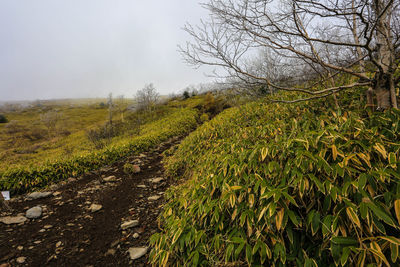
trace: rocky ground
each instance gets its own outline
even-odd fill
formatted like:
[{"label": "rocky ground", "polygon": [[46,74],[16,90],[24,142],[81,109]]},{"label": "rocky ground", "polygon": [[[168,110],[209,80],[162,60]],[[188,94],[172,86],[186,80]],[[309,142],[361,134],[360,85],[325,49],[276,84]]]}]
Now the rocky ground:
[{"label": "rocky ground", "polygon": [[[71,178],[66,182],[55,185],[40,193],[30,194],[14,198],[8,203],[14,211],[0,214],[0,267],[17,266],[148,266],[149,237],[158,230],[157,219],[164,201],[163,194],[173,181],[166,179],[163,174],[161,152],[180,141],[176,137],[160,146],[156,149],[103,168],[77,178]],[[127,162],[140,166],[140,172],[130,176],[123,172],[123,165]]]}]

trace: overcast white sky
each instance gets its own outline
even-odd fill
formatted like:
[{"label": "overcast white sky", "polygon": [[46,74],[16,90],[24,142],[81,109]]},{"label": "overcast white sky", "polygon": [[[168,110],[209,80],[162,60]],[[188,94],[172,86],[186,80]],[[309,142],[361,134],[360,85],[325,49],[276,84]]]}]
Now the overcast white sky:
[{"label": "overcast white sky", "polygon": [[208,14],[199,6],[199,0],[0,0],[0,101],[80,97],[105,97],[110,91],[115,95],[123,94],[127,97],[131,97],[147,83],[153,82],[160,94],[176,93],[187,85],[210,81],[204,75],[210,69],[202,68],[196,70],[186,65],[177,51],[177,44],[183,44],[190,37],[181,29],[187,21],[196,24]]}]

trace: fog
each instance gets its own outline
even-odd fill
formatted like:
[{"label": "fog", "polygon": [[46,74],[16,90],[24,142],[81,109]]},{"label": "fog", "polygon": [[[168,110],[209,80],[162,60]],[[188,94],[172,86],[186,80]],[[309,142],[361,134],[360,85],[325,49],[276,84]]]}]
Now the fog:
[{"label": "fog", "polygon": [[209,81],[203,73],[211,71],[204,68],[194,69],[186,65],[177,51],[177,44],[183,44],[190,37],[181,29],[187,21],[196,24],[200,18],[207,16],[206,11],[201,8],[197,1],[178,0],[46,0],[5,0],[0,2],[0,100],[23,100],[67,98],[105,97],[109,93],[131,97],[147,83],[153,83],[161,95],[179,91],[189,84],[194,84]]}]

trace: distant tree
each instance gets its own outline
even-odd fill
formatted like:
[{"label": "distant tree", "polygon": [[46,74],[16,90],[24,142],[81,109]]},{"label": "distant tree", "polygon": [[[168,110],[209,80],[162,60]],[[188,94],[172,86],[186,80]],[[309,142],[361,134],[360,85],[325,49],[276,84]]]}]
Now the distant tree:
[{"label": "distant tree", "polygon": [[56,129],[57,125],[60,120],[62,116],[61,114],[55,111],[48,111],[40,116],[40,120],[45,126],[47,128],[49,137],[51,137],[54,133]]},{"label": "distant tree", "polygon": [[7,123],[8,121],[8,120],[5,115],[0,114],[0,123]]},{"label": "distant tree", "polygon": [[119,112],[121,117],[121,121],[124,122],[124,114],[127,108],[126,105],[127,107],[124,95],[120,95],[118,96],[117,97],[118,101],[117,106],[118,112]]},{"label": "distant tree", "polygon": [[190,97],[189,91],[185,90],[183,93],[184,100],[185,99],[191,98]]},{"label": "distant tree", "polygon": [[113,106],[112,93],[109,93],[108,100],[107,105],[108,103],[109,113],[109,120],[108,122],[111,126],[112,124],[112,108]]},{"label": "distant tree", "polygon": [[151,82],[150,84],[146,84],[144,88],[140,90],[137,91],[135,99],[137,103],[137,106],[138,110],[151,110],[151,109],[157,102],[159,98],[159,95],[156,90],[153,84]]}]

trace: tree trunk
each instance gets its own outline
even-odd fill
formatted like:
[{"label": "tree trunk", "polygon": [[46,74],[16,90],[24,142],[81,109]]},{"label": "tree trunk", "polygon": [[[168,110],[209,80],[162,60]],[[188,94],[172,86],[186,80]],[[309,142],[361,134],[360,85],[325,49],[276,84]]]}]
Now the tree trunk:
[{"label": "tree trunk", "polygon": [[383,74],[378,72],[376,75],[375,80],[374,88],[373,88],[377,98],[377,108],[380,110],[384,110],[390,108],[392,105],[390,91],[390,80],[389,76],[391,75]]},{"label": "tree trunk", "polygon": [[397,108],[397,100],[395,95],[394,80],[393,74],[395,53],[394,54],[392,35],[391,37],[390,21],[392,8],[391,6],[387,7],[387,1],[383,0],[374,0],[374,8],[375,14],[378,18],[376,25],[377,57],[374,63],[379,67],[374,79],[374,87],[373,89],[376,95],[378,109],[382,110],[392,107]]},{"label": "tree trunk", "polygon": [[366,103],[367,108],[369,108],[373,111],[375,109],[374,104],[373,97],[374,93],[372,87],[369,87],[367,91],[366,90],[367,101],[367,105]]}]

